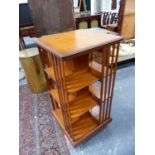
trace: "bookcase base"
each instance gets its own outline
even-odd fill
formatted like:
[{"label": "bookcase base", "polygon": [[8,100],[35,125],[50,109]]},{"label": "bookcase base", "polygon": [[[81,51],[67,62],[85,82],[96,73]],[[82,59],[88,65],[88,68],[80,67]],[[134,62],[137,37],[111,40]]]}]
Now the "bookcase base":
[{"label": "bookcase base", "polygon": [[111,121],[112,123],[112,118],[110,118],[106,120],[101,124],[100,124],[95,128],[90,131],[86,134],[77,140],[73,140],[67,132],[62,124],[62,122],[61,124],[59,119],[58,121],[58,119],[52,111],[53,115],[62,129],[64,133],[67,137],[70,143],[75,147],[79,146],[79,145],[87,140],[92,136],[96,134],[99,130],[104,129]]}]

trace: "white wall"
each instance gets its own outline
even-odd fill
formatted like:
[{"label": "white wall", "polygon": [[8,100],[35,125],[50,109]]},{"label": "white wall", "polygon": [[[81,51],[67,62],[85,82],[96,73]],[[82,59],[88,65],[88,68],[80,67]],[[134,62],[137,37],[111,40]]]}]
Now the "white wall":
[{"label": "white wall", "polygon": [[27,0],[19,0],[19,3],[27,3],[29,1]]},{"label": "white wall", "polygon": [[91,0],[91,13],[95,13],[96,8],[95,7],[95,0]]},{"label": "white wall", "polygon": [[[117,8],[115,10],[111,10],[111,6],[112,0],[91,0],[91,12],[94,13],[98,11],[106,11],[109,12],[107,11],[118,12],[119,10],[119,4],[120,0],[117,0]],[[100,9],[98,10],[98,6],[100,6]],[[96,4],[99,3],[99,5]]]},{"label": "white wall", "polygon": [[111,4],[112,0],[102,0],[101,3],[101,11],[111,11]]}]

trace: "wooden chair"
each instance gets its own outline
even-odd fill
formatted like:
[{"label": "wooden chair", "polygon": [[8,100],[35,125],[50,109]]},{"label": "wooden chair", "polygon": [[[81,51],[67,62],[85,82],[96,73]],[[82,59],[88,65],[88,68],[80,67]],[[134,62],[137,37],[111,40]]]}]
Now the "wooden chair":
[{"label": "wooden chair", "polygon": [[118,24],[118,14],[116,13],[107,12],[103,12],[101,16],[101,27],[102,27],[111,31],[117,32],[116,31]]}]

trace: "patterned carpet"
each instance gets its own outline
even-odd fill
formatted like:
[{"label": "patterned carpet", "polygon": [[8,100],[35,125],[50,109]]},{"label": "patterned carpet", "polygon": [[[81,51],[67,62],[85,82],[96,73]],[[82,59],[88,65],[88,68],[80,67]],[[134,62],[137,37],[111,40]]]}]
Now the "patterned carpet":
[{"label": "patterned carpet", "polygon": [[22,155],[67,155],[71,154],[69,153],[65,138],[60,128],[51,113],[50,98],[47,92],[40,94],[32,94],[29,89],[27,85],[21,85],[19,88],[19,119],[20,117],[19,124],[19,154]]}]

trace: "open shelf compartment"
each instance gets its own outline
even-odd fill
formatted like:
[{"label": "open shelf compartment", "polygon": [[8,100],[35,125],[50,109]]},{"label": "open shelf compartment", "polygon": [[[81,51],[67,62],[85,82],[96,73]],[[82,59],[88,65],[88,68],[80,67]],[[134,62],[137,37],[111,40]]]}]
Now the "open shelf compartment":
[{"label": "open shelf compartment", "polygon": [[[56,81],[55,74],[54,73],[54,69],[51,65],[51,67],[48,67],[44,69],[45,73],[49,76],[55,81]],[[66,67],[65,68],[65,75],[67,76],[73,73],[72,72],[72,71]]]},{"label": "open shelf compartment", "polygon": [[[91,93],[90,94],[89,90],[85,91],[86,90],[82,90],[80,91],[73,95],[74,94],[72,94],[68,96],[69,98],[69,109],[71,120],[73,123],[75,119],[80,117],[80,116],[84,114],[97,105],[101,104],[100,103],[100,100],[95,96]],[[56,89],[52,89],[50,92],[54,99],[61,105],[60,98],[59,100],[58,90]],[[83,93],[80,96],[78,95],[81,91]]]},{"label": "open shelf compartment", "polygon": [[80,90],[81,89],[86,87],[99,80],[100,80],[100,76],[99,76],[96,74],[92,73],[91,69],[89,68],[87,68],[76,72],[75,73],[70,75],[66,77],[66,82],[67,92],[69,93],[73,93]]},{"label": "open shelf compartment", "polygon": [[[80,117],[76,121],[72,123],[73,135],[72,140],[75,141],[79,140],[82,137],[88,134],[90,131],[95,129],[99,124],[99,122],[88,112],[86,113]],[[55,117],[63,129],[65,129],[64,126],[63,118],[62,113],[60,109],[56,110],[54,110],[53,113]]]}]

